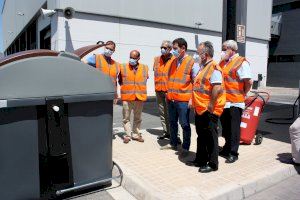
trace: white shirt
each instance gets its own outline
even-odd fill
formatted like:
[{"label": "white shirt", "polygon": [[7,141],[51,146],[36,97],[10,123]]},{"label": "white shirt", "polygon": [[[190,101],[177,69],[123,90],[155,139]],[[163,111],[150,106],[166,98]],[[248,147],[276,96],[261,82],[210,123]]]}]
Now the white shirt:
[{"label": "white shirt", "polygon": [[[252,79],[252,75],[250,66],[249,62],[245,61],[244,61],[239,69],[238,71],[237,69],[237,76],[238,76],[240,80],[247,79]],[[245,109],[245,103],[238,103],[226,102],[225,107],[223,108],[237,107],[243,109]],[[237,52],[236,54],[232,56],[226,64],[231,61],[231,60],[239,55]],[[225,66],[226,68],[226,65]]]},{"label": "white shirt", "polygon": [[[214,70],[210,78],[210,83],[213,84],[221,84],[223,79],[222,77],[222,73],[220,71],[216,70]],[[199,64],[200,63],[195,63],[193,67],[193,71],[191,72],[193,72],[192,76],[193,74],[193,78],[194,80],[197,75],[198,75],[201,70],[203,70],[204,66]]]}]

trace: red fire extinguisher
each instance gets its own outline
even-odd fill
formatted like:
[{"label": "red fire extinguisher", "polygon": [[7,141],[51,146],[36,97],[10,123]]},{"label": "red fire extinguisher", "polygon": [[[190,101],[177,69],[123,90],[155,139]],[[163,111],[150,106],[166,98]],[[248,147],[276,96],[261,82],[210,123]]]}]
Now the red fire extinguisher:
[{"label": "red fire extinguisher", "polygon": [[[265,105],[268,101],[270,97],[270,95],[266,92],[256,92],[250,91],[255,94],[254,95],[247,98],[246,97],[245,103],[246,107],[243,112],[242,115],[240,127],[241,128],[240,143],[245,144],[251,144],[255,136],[255,144],[261,144],[263,138],[262,134],[258,133],[256,135],[258,124],[259,126],[259,120]],[[268,97],[265,98],[260,94],[264,94]]]}]

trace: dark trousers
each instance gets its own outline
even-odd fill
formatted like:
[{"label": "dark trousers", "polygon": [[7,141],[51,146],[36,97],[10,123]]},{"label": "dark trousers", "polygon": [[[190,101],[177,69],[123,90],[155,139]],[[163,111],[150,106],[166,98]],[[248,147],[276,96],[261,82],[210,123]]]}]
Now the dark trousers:
[{"label": "dark trousers", "polygon": [[226,154],[232,154],[230,155],[238,156],[238,152],[240,141],[240,127],[241,121],[242,109],[237,107],[235,107],[225,108],[220,118],[222,126],[222,135],[225,139],[225,144],[222,151]]},{"label": "dark trousers", "polygon": [[219,167],[218,166],[218,133],[217,129],[219,117],[215,115],[208,112],[206,112],[201,115],[195,115],[195,121],[197,136],[198,134],[197,143],[196,162],[197,162],[202,166],[206,165],[207,163],[210,167],[215,168]]}]

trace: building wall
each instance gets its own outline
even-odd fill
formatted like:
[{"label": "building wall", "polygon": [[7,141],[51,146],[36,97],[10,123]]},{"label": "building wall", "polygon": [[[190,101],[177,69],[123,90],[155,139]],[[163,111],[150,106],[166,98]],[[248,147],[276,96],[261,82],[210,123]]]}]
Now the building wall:
[{"label": "building wall", "polygon": [[[223,0],[188,0],[183,2],[182,0],[163,1],[159,0],[144,1],[138,0],[125,0],[101,1],[101,5],[98,0],[80,1],[82,0],[48,0],[48,7],[52,9],[63,9],[69,6],[80,12],[92,13],[97,14],[125,18],[171,24],[185,27],[196,28],[195,23],[200,22],[203,24],[199,27],[203,30],[207,30],[221,32],[222,30],[223,4]],[[247,36],[253,38],[269,40],[270,36],[270,22],[272,11],[272,0],[248,0],[247,5],[248,9],[247,14]]]},{"label": "building wall", "polygon": [[268,86],[277,87],[297,88],[299,88],[300,87],[299,83],[300,79],[300,62],[280,62],[278,63],[269,63],[268,68],[269,77],[267,82]]},{"label": "building wall", "polygon": [[274,3],[274,14],[281,14],[281,30],[279,36],[274,37],[270,42],[270,51],[268,67],[268,76],[267,85],[276,87],[299,88],[300,72],[300,28],[299,24],[300,14],[300,0],[289,1],[291,0],[275,0]]},{"label": "building wall", "polygon": [[[5,0],[5,1],[2,13],[3,27],[3,46],[4,52],[6,49],[15,39],[23,30],[24,28],[35,15],[46,1],[47,0]],[[25,15],[20,15],[17,13],[23,14]]]},{"label": "building wall", "polygon": [[116,51],[112,58],[122,63],[129,61],[129,53],[131,50],[138,49],[141,53],[141,58],[140,62],[148,65],[150,69],[149,73],[148,90],[148,95],[154,95],[153,70],[152,71],[153,59],[154,57],[160,54],[160,46],[162,41],[166,39],[173,40],[178,37],[182,37],[186,39],[188,43],[188,49],[192,50],[196,50],[197,36],[199,41],[211,40],[216,48],[216,59],[219,60],[222,38],[220,33],[211,32],[194,29],[143,21],[105,16],[77,13],[77,17],[66,21],[61,12],[54,17],[58,19],[57,25],[54,19],[52,22],[52,26],[57,26],[57,30],[52,29],[53,35],[51,43],[54,50],[66,50],[71,51],[86,45],[94,44],[100,40],[104,41],[111,40],[115,41],[117,45]]},{"label": "building wall", "polygon": [[263,78],[264,79],[260,82],[260,86],[266,86],[267,76],[268,52],[269,54],[268,41],[261,40],[255,39],[247,38],[246,45],[246,57],[250,64],[252,71],[252,76],[253,80],[258,80],[258,74],[262,74]]},{"label": "building wall", "polygon": [[276,48],[274,52],[274,55],[293,55],[300,54],[300,21],[299,23],[300,15],[300,8],[298,9],[290,10],[286,12],[282,13],[282,23],[280,36],[277,47]]},{"label": "building wall", "polygon": [[270,37],[271,17],[272,15],[272,0],[247,0],[247,24],[246,31],[247,37],[265,40],[269,41]]},{"label": "building wall", "polygon": [[52,9],[63,9],[69,6],[80,12],[83,12],[97,14],[125,18],[171,24],[181,26],[194,28],[196,27],[195,23],[200,22],[204,24],[201,25],[201,29],[221,32],[222,26],[222,11],[223,7],[222,0],[189,0],[185,1],[179,0],[166,1],[156,0],[147,1],[143,0],[119,0],[107,1],[91,0],[87,1],[75,0],[48,0],[48,7]]},{"label": "building wall", "polygon": [[[15,13],[19,10],[25,13],[21,23],[19,17],[15,25],[6,23],[3,27],[10,28],[12,25],[16,33],[20,32],[44,3],[47,2],[48,9],[58,9],[57,13],[50,19],[45,19],[40,16],[37,20],[37,31],[39,32],[51,22],[51,48],[54,50],[65,50],[70,51],[86,45],[94,44],[100,40],[104,41],[113,40],[117,42],[117,50],[114,56],[119,62],[127,62],[130,50],[134,49],[138,49],[142,52],[142,57],[141,61],[152,67],[153,57],[159,54],[159,48],[161,41],[167,39],[172,40],[178,37],[184,37],[188,42],[189,50],[196,50],[196,44],[202,41],[209,40],[213,42],[216,54],[214,59],[219,60],[219,53],[221,49],[222,10],[223,8],[222,0],[190,0],[183,2],[179,0],[173,0],[172,3],[165,1],[154,0],[150,1],[132,0],[126,0],[103,1],[99,5],[99,0],[80,1],[78,0],[30,0],[26,1],[16,0],[9,0],[4,7],[4,21],[17,16],[9,12]],[[248,0],[247,21],[247,32],[246,55],[251,64],[253,71],[253,78],[257,80],[257,74],[263,74],[264,79],[261,85],[265,85],[268,53],[268,41],[270,37],[270,25],[272,0]],[[73,7],[76,11],[75,17],[70,20],[66,20],[62,14],[62,10],[68,6]],[[149,82],[149,92],[153,94],[154,88],[152,78]],[[196,26],[197,21],[203,23],[201,26]],[[7,35],[3,36],[9,45]],[[10,41],[12,41],[16,35],[12,35]],[[149,78],[153,77],[152,70]],[[179,13],[177,8],[181,8]],[[4,45],[4,49],[8,46]]]},{"label": "building wall", "polygon": [[[100,40],[104,41],[111,40],[115,41],[117,45],[116,53],[112,57],[122,63],[127,62],[129,58],[129,52],[134,49],[141,50],[141,62],[147,64],[151,69],[153,64],[153,58],[160,54],[160,49],[161,41],[166,39],[173,40],[178,37],[183,37],[188,41],[188,50],[196,50],[196,45],[200,42],[208,40],[213,43],[215,50],[215,59],[219,61],[222,41],[221,33],[196,29],[143,21],[113,17],[81,13],[77,13],[75,18],[70,20],[66,20],[60,11],[52,20],[52,27],[58,27],[52,30],[52,45],[53,50],[63,50],[72,51],[83,46],[93,44]],[[263,80],[262,85],[265,85],[266,78],[266,70],[268,54],[268,41],[247,38],[247,42],[246,55],[253,69],[253,78],[256,79],[258,73],[263,74]],[[154,71],[150,70],[150,78],[148,82],[148,91],[149,95],[154,95],[153,72]]]}]

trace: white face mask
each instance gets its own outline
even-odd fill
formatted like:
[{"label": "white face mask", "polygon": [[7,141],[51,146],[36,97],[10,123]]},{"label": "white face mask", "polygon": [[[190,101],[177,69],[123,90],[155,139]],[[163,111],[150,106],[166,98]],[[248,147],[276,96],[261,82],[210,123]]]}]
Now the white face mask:
[{"label": "white face mask", "polygon": [[167,50],[163,48],[161,48],[161,55],[166,55],[167,54]]},{"label": "white face mask", "polygon": [[111,57],[114,52],[112,50],[105,48],[104,51],[104,55],[107,57]]},{"label": "white face mask", "polygon": [[136,66],[138,61],[136,59],[130,58],[129,60],[129,64],[132,66]]},{"label": "white face mask", "polygon": [[222,51],[221,54],[221,60],[224,60],[226,56],[226,51]]}]

